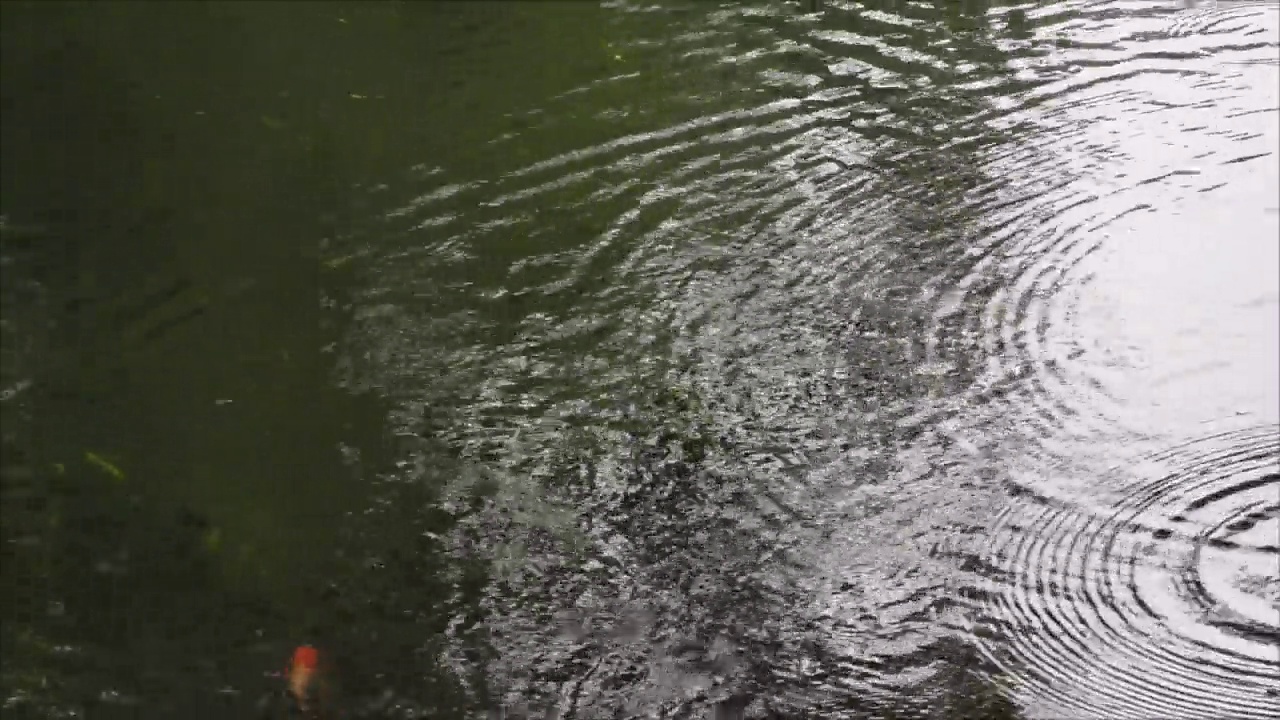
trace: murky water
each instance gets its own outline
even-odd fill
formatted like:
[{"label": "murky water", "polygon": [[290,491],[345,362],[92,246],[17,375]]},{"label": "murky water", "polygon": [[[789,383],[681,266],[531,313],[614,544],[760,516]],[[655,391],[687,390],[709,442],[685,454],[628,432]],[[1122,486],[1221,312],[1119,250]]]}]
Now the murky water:
[{"label": "murky water", "polygon": [[[5,604],[6,702],[51,714],[243,717],[280,680],[269,677],[298,642],[317,641],[337,658],[348,713],[361,717],[460,717],[498,710],[531,717],[1268,717],[1280,686],[1280,549],[1280,13],[1273,2],[823,3],[562,4],[210,5],[196,21],[181,9],[140,20],[133,5],[51,15],[6,9],[5,105],[27,109],[6,129],[4,199],[5,582],[24,588]],[[126,145],[80,134],[65,148],[33,134],[51,115],[132,130]],[[12,60],[32,56],[81,81],[55,94]]]}]

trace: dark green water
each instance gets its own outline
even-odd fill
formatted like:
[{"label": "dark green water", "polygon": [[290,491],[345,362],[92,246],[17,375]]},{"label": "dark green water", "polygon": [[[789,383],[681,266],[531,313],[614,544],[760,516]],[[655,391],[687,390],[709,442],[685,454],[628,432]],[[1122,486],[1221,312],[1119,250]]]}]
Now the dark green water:
[{"label": "dark green water", "polygon": [[1268,573],[1280,524],[1278,336],[1280,41],[1275,4],[906,2],[688,3],[663,2],[211,3],[3,3],[0,429],[3,436],[3,707],[15,717],[254,717],[294,645],[314,641],[333,657],[349,717],[980,718],[1086,716],[1265,717],[1279,673],[1280,591]]}]

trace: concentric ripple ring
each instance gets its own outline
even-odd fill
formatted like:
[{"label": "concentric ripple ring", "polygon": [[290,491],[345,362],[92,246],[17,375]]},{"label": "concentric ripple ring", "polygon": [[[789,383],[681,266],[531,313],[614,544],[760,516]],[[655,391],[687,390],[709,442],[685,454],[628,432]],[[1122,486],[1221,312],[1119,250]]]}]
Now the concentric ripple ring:
[{"label": "concentric ripple ring", "polygon": [[1001,641],[978,640],[1003,670],[1009,691],[1038,713],[1054,717],[1150,718],[1152,707],[1168,718],[1275,718],[1280,681],[1280,580],[1276,573],[1280,524],[1280,427],[1266,426],[1216,434],[1149,457],[1136,479],[1133,468],[1116,476],[1135,483],[1104,500],[1094,488],[1090,500],[1050,499],[1039,489],[1023,492],[992,530],[993,564],[1008,574],[993,587],[987,611]]}]

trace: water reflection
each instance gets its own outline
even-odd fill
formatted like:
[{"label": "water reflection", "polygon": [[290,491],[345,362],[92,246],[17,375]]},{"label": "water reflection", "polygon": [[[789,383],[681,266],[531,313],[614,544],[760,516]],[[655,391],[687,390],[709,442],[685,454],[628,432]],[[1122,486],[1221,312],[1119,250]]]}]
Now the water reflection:
[{"label": "water reflection", "polygon": [[[265,67],[288,65],[235,95],[232,138],[272,137],[266,162],[233,162],[215,186],[235,201],[200,208],[170,225],[237,239],[238,254],[193,249],[150,281],[90,298],[143,342],[123,364],[151,402],[135,438],[179,438],[202,466],[186,492],[154,481],[134,525],[207,554],[210,532],[284,541],[259,559],[274,582],[227,583],[217,558],[183,564],[212,603],[260,607],[219,626],[227,644],[208,643],[216,663],[236,665],[173,672],[207,703],[223,685],[244,705],[268,684],[243,668],[275,668],[304,636],[337,656],[347,708],[356,717],[461,717],[502,709],[536,717],[1012,717],[1122,715],[1139,702],[1172,714],[1260,713],[1275,667],[1272,587],[1260,569],[1276,552],[1276,12],[1265,4],[761,2],[726,9],[679,4],[307,6],[210,12]],[[208,437],[164,429],[198,414],[145,368],[202,366],[162,348],[223,322],[257,330],[219,335],[267,355],[277,336],[306,357],[305,372],[235,365],[251,381],[231,405],[302,376],[292,390],[261,395],[237,426],[209,426]],[[42,297],[58,285],[5,283],[5,389],[37,377],[29,358],[42,352]],[[67,706],[120,685],[127,673],[84,673]],[[170,477],[182,464],[166,455],[134,472]],[[168,109],[215,111],[199,93],[180,95]],[[84,641],[108,660],[123,652],[118,639]],[[204,208],[256,208],[242,224]],[[276,495],[217,478],[259,477]],[[132,517],[99,482],[109,516]],[[298,59],[286,64],[269,50],[280,36]],[[192,531],[168,530],[165,518],[194,516]]]},{"label": "water reflection", "polygon": [[[993,156],[1012,186],[1041,188],[1014,201],[1007,226],[989,239],[987,272],[1002,278],[1002,288],[976,317],[993,359],[975,394],[1004,433],[1001,449],[970,434],[974,447],[991,447],[1015,496],[990,538],[994,593],[983,596],[999,641],[984,643],[1017,681],[1015,694],[1041,715],[1142,717],[1156,707],[1169,717],[1264,716],[1280,670],[1274,650],[1277,609],[1260,567],[1274,563],[1274,542],[1228,538],[1232,531],[1269,527],[1279,455],[1275,342],[1278,226],[1265,210],[1280,184],[1272,166],[1277,140],[1275,74],[1276,15],[1272,6],[1225,4],[1191,14],[1146,7],[1132,13],[1086,12],[1059,37],[1073,63],[1034,69],[1049,80],[1030,93],[1014,116],[1039,128],[1013,151]],[[1021,439],[1018,453],[1007,453],[1009,433]]]},{"label": "water reflection", "polygon": [[1277,458],[1280,436],[1273,425],[1216,434],[1144,459],[1143,465],[1114,470],[1114,481],[1104,498],[1035,496],[1044,483],[1032,483],[993,528],[990,540],[998,564],[1009,569],[1009,584],[995,595],[992,620],[1023,668],[1011,671],[1024,693],[1033,694],[1046,714],[1088,713],[1118,717],[1144,717],[1154,705],[1169,717],[1265,717],[1277,676],[1276,642],[1280,637],[1274,569],[1277,553]]}]

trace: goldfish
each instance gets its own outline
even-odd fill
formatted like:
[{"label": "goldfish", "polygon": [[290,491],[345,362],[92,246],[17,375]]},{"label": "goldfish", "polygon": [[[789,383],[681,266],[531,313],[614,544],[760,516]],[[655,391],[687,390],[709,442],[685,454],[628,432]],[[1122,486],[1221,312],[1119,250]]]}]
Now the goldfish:
[{"label": "goldfish", "polygon": [[[305,644],[296,647],[283,673],[271,673],[284,681],[282,691],[276,697],[277,701],[268,701],[263,707],[262,717],[277,717],[300,718],[307,720],[334,720],[338,717],[331,694],[332,686],[330,675],[331,671],[326,657],[314,646]],[[283,702],[287,707],[282,707],[278,702]]]},{"label": "goldfish", "polygon": [[312,714],[319,677],[319,654],[315,647],[308,645],[302,645],[295,649],[286,675],[288,691],[304,714]]}]

